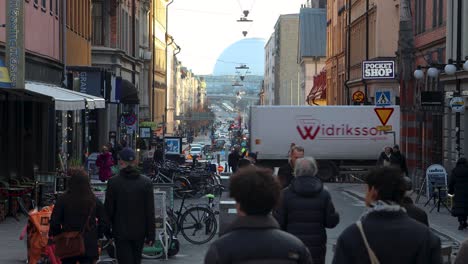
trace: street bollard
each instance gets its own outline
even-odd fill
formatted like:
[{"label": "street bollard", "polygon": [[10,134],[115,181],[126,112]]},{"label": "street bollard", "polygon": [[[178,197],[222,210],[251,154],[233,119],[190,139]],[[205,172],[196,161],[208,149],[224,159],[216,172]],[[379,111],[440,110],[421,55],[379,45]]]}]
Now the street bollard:
[{"label": "street bollard", "polygon": [[220,236],[223,235],[229,225],[234,221],[237,216],[237,211],[235,207],[236,202],[233,200],[221,200],[219,208],[220,208],[219,221],[219,231],[218,235]]}]

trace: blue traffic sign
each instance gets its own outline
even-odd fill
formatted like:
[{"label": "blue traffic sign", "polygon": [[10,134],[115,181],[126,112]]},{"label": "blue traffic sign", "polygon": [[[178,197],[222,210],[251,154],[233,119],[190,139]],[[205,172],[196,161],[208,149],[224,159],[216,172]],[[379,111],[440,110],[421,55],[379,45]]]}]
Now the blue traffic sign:
[{"label": "blue traffic sign", "polygon": [[387,106],[392,105],[391,96],[391,92],[389,91],[376,91],[375,94],[375,105],[378,106]]}]

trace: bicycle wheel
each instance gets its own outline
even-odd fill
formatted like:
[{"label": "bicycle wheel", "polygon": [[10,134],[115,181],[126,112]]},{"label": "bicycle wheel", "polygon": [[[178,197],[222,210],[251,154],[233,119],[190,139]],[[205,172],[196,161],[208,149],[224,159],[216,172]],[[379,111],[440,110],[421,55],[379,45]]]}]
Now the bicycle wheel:
[{"label": "bicycle wheel", "polygon": [[204,207],[193,207],[184,212],[185,213],[181,216],[180,225],[180,230],[184,238],[188,241],[193,244],[203,244],[209,242],[215,235],[217,231],[217,221],[214,213],[210,210]]},{"label": "bicycle wheel", "polygon": [[174,183],[174,187],[173,192],[175,197],[177,198],[181,198],[185,195],[184,194],[180,192],[183,191],[189,190],[191,189],[191,185],[187,178],[181,177],[176,177],[178,178],[174,178],[173,185]]},{"label": "bicycle wheel", "polygon": [[[164,258],[165,256],[164,252],[165,250],[169,251],[170,244],[171,246],[172,244],[172,240],[173,236],[171,228],[166,228],[166,234],[162,232],[159,232],[159,235],[158,235],[156,240],[152,246],[146,245],[144,246],[142,254],[142,257],[146,259],[157,259]],[[167,234],[167,245],[166,242],[166,236]]]}]

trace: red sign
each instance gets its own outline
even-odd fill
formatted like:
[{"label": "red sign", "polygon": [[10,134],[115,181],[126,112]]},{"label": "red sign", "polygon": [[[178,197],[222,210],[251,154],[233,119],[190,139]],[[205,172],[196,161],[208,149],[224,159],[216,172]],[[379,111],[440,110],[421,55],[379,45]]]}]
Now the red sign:
[{"label": "red sign", "polygon": [[218,172],[220,173],[224,171],[224,167],[220,165],[217,167]]}]

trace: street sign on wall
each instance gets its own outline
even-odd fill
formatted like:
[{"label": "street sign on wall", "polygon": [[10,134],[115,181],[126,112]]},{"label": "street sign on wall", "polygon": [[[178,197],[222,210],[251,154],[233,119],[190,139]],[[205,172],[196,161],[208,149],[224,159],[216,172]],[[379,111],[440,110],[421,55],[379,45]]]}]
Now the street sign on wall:
[{"label": "street sign on wall", "polygon": [[375,105],[378,106],[387,106],[392,105],[391,96],[391,92],[389,91],[376,91],[375,94]]},{"label": "street sign on wall", "polygon": [[375,79],[394,79],[395,77],[395,62],[393,61],[363,61],[362,64],[362,79],[366,79],[370,80]]},{"label": "street sign on wall", "polygon": [[352,97],[353,101],[357,103],[360,103],[364,102],[365,96],[364,92],[361,91],[357,91],[353,93]]},{"label": "street sign on wall", "polygon": [[450,103],[449,104],[452,110],[452,112],[464,112],[465,106],[464,98],[460,97],[453,97],[450,101]]}]

